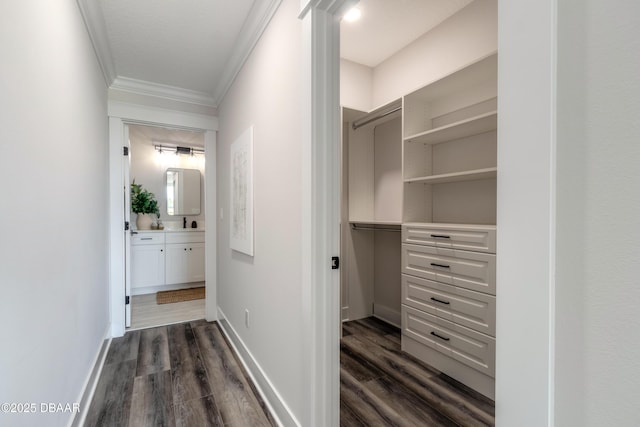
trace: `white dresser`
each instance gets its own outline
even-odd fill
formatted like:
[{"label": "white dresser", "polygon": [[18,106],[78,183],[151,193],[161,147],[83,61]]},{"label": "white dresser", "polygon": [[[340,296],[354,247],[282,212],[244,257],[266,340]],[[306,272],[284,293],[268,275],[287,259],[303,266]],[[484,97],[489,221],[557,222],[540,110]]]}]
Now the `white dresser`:
[{"label": "white dresser", "polygon": [[486,226],[408,223],[402,225],[402,254],[401,258],[402,282],[402,349],[452,377],[489,397],[494,399],[495,355],[495,321],[496,299],[495,276],[495,256],[496,226]]}]

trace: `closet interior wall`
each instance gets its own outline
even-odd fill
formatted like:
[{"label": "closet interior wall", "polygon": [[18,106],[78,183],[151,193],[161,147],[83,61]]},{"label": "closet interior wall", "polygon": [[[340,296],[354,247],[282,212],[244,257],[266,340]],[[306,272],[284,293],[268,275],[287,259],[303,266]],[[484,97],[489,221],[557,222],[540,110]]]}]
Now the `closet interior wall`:
[{"label": "closet interior wall", "polygon": [[[342,175],[343,179],[342,244],[343,263],[342,282],[342,321],[355,320],[372,315],[400,327],[400,225],[402,217],[402,126],[401,113],[397,112],[354,129],[353,123],[376,114],[343,108],[343,162]],[[397,101],[390,106],[399,106],[401,102]]]}]

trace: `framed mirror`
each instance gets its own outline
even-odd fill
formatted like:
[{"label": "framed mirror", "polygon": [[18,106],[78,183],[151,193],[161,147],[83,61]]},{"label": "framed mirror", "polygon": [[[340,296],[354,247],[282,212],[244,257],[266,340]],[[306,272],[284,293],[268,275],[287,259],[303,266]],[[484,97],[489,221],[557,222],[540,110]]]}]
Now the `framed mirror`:
[{"label": "framed mirror", "polygon": [[201,182],[199,169],[168,168],[165,175],[167,200],[167,215],[199,215],[201,212],[200,188]]}]

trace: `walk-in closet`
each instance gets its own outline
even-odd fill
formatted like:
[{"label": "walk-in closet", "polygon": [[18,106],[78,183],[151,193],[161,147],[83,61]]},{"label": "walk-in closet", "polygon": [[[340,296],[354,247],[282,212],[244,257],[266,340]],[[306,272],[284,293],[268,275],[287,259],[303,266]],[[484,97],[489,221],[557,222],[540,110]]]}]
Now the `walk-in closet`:
[{"label": "walk-in closet", "polygon": [[[477,400],[460,398],[457,404],[482,412],[482,423],[492,424],[495,393],[496,291],[497,111],[497,0],[457,2],[458,8],[436,24],[373,65],[358,63],[348,45],[341,60],[342,145],[341,276],[341,315],[343,323],[342,360],[343,408],[362,422],[368,415],[343,390],[355,387],[360,370],[355,353],[365,338],[353,336],[359,331],[381,325],[385,343],[380,357],[366,355],[373,347],[362,353],[360,364],[386,370],[375,363],[400,355],[408,358],[388,370],[390,381],[411,390],[403,399],[441,386],[395,374],[394,369],[412,371],[415,362],[429,373],[424,375],[456,387],[455,396],[468,394]],[[374,1],[360,1],[361,15],[387,11],[386,24],[395,20],[395,13]],[[437,9],[443,2],[408,2],[395,6],[409,8],[406,13],[427,15],[426,3]],[[389,384],[382,395],[361,380],[363,395],[370,392],[383,402],[393,388]],[[349,45],[357,30],[342,22],[342,36]],[[402,402],[389,402],[388,414],[403,412]],[[422,396],[426,407],[438,406],[438,396]],[[376,42],[369,35],[370,44],[361,48],[375,51]],[[445,418],[460,422],[473,422],[444,414]],[[407,25],[416,27],[415,15]],[[391,26],[381,26],[391,34]]]}]

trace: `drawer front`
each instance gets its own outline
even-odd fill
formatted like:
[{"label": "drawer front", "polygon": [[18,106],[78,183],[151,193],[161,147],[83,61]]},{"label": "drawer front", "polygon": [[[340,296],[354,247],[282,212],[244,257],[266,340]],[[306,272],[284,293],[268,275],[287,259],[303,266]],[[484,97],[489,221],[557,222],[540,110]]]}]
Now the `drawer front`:
[{"label": "drawer front", "polygon": [[495,295],[495,273],[496,265],[495,260],[496,256],[492,254],[481,253],[417,245],[402,244],[402,273],[482,292]]},{"label": "drawer front", "polygon": [[131,239],[131,245],[142,245],[161,244],[165,244],[165,234],[162,232],[137,232],[136,234],[132,234]]},{"label": "drawer front", "polygon": [[166,232],[166,243],[204,243],[205,239],[204,232]]},{"label": "drawer front", "polygon": [[495,228],[447,227],[440,227],[435,224],[407,224],[402,227],[402,239],[403,243],[433,246],[456,249],[467,250],[488,253],[496,253],[496,232]]},{"label": "drawer front", "polygon": [[480,333],[437,317],[403,305],[402,310],[402,331],[403,335],[444,354],[491,377],[495,377],[495,338]]},{"label": "drawer front", "polygon": [[425,312],[445,319],[491,336],[495,336],[495,319],[496,297],[490,295],[416,277],[402,274],[402,303]]}]

